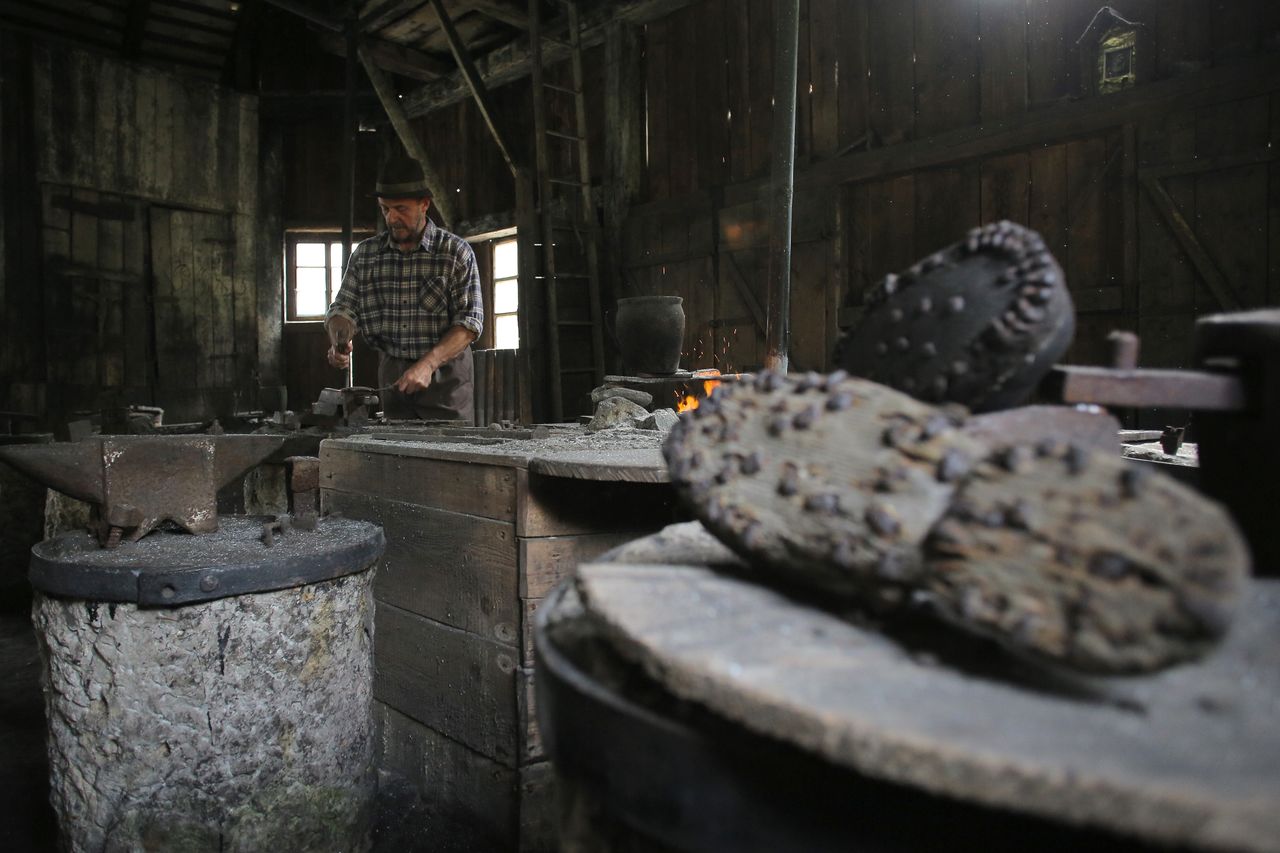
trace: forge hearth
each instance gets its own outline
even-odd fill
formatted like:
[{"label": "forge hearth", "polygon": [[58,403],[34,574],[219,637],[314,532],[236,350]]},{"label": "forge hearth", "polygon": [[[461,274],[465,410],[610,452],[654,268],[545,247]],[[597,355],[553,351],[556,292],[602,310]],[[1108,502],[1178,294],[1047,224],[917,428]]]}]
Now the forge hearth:
[{"label": "forge hearth", "polygon": [[682,410],[689,407],[688,400],[699,400],[709,395],[721,381],[735,381],[741,374],[722,374],[719,370],[713,368],[693,371],[680,370],[670,375],[606,375],[604,385],[627,388],[648,393],[654,397],[649,409],[670,408]]}]

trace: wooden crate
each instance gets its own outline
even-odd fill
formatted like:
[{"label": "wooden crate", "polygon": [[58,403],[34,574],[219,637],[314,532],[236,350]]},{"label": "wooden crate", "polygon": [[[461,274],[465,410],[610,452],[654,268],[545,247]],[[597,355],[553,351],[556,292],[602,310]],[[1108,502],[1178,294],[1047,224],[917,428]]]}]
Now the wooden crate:
[{"label": "wooden crate", "polygon": [[552,849],[551,778],[537,729],[533,695],[532,621],[545,594],[578,564],[626,541],[657,530],[672,520],[674,496],[667,484],[602,482],[545,477],[528,471],[526,457],[494,447],[454,446],[444,449],[413,443],[356,439],[326,440],[320,447],[323,509],[383,525],[388,544],[375,581],[375,697],[381,729],[382,768],[405,775],[417,784],[424,800],[446,813],[451,823],[472,826],[476,845],[525,850]]}]

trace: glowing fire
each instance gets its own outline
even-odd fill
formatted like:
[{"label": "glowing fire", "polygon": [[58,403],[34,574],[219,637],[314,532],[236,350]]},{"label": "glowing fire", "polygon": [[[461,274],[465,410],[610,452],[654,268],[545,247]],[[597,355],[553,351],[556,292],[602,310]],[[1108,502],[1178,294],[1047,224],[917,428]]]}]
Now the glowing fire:
[{"label": "glowing fire", "polygon": [[[679,413],[699,408],[700,398],[692,394],[684,394],[676,392],[677,399],[675,409]],[[713,392],[721,383],[721,379],[707,379],[703,381],[703,397],[709,397]]]}]

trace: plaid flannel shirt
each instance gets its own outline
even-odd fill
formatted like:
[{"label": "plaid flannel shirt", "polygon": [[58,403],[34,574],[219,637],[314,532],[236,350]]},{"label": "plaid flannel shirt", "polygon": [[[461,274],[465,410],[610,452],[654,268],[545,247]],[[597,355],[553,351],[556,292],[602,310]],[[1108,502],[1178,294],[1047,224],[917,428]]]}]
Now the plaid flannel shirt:
[{"label": "plaid flannel shirt", "polygon": [[388,231],[361,241],[353,252],[340,289],[326,317],[343,316],[355,323],[372,347],[393,357],[417,360],[434,347],[451,326],[463,326],[479,335],[483,329],[484,310],[480,281],[474,253],[466,241],[428,222],[421,243],[405,254],[390,242]]}]

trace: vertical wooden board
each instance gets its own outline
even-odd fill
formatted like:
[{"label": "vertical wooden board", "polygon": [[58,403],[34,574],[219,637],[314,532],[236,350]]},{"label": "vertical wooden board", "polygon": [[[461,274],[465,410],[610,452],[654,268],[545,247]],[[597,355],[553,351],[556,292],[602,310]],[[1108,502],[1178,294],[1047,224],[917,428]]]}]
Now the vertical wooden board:
[{"label": "vertical wooden board", "polygon": [[915,248],[915,176],[904,175],[899,177],[872,183],[869,187],[869,205],[871,213],[868,246],[868,267],[872,281],[880,280],[886,273],[905,270],[919,258]]},{"label": "vertical wooden board", "polygon": [[513,523],[433,509],[395,500],[328,490],[325,496],[326,510],[383,526],[388,545],[379,565],[374,591],[377,600],[472,634],[515,647],[521,616],[519,612],[517,546]]},{"label": "vertical wooden board", "polygon": [[[1194,310],[1195,275],[1186,256],[1148,194],[1140,190],[1138,205],[1138,311],[1140,316],[1159,314],[1191,314]],[[1192,111],[1180,110],[1149,120],[1138,128],[1139,160],[1157,164],[1189,160],[1195,155],[1195,117]],[[1184,216],[1194,216],[1194,177],[1169,177],[1161,182]]]},{"label": "vertical wooden board", "polygon": [[1256,51],[1261,38],[1274,36],[1274,32],[1266,32],[1260,27],[1264,7],[1274,5],[1274,0],[1231,0],[1231,2],[1220,2],[1213,4],[1213,13],[1207,17],[1212,33],[1212,57],[1215,65],[1228,64]]},{"label": "vertical wooden board", "polygon": [[749,113],[748,117],[749,149],[748,177],[757,177],[769,174],[773,116],[772,102],[773,98],[774,41],[772,0],[748,0],[744,5],[749,22]]},{"label": "vertical wooden board", "polygon": [[174,78],[167,75],[156,75],[154,122],[154,144],[147,154],[152,158],[154,179],[152,191],[159,198],[169,198],[173,185],[174,159],[175,145],[184,131],[181,118],[182,110],[174,105],[182,103],[174,94],[176,84]]},{"label": "vertical wooden board", "polygon": [[846,187],[844,191],[845,235],[849,293],[845,305],[858,307],[864,303],[866,293],[875,282],[870,267],[872,224],[873,217],[871,212],[869,184],[861,183]]},{"label": "vertical wooden board", "polygon": [[[241,185],[238,164],[238,154],[240,147],[241,116],[237,97],[218,89],[213,89],[213,113],[216,117],[215,156],[210,165],[213,179],[209,197],[216,207],[238,210],[238,198]],[[339,146],[340,136],[333,142]],[[334,182],[341,184],[341,179]]]},{"label": "vertical wooden board", "polygon": [[[1245,309],[1266,305],[1267,289],[1267,166],[1254,166],[1204,173],[1195,178],[1196,231],[1209,255],[1225,278],[1227,284]],[[1196,156],[1205,157],[1262,151],[1271,144],[1270,99],[1266,96],[1217,104],[1196,111]],[[1196,314],[1202,314],[1224,309],[1203,284],[1196,291]]]},{"label": "vertical wooden board", "polygon": [[98,252],[99,224],[97,216],[89,212],[90,206],[97,203],[99,194],[90,190],[77,189],[72,192],[72,200],[85,203],[73,209],[71,220],[71,259],[74,264],[92,268],[97,266]]},{"label": "vertical wooden board", "polygon": [[981,221],[985,223],[1006,219],[1023,224],[1029,222],[1029,209],[1030,159],[1027,153],[1020,152],[984,160],[981,165]]},{"label": "vertical wooden board", "polygon": [[[809,0],[808,10],[809,76],[812,91],[806,94],[810,101],[811,155],[819,159],[833,156],[840,147],[840,92],[839,88],[840,60],[839,38],[843,35],[839,30],[840,14],[838,0]],[[856,70],[845,68],[845,74],[854,73],[853,82],[857,82]]]},{"label": "vertical wooden board", "polygon": [[96,152],[97,118],[97,93],[96,68],[89,55],[81,51],[69,51],[64,58],[69,67],[69,91],[67,95],[71,102],[69,113],[69,124],[61,128],[61,132],[69,136],[69,169],[64,180],[68,183],[80,186],[96,186],[95,159],[91,152]]},{"label": "vertical wooden board", "polygon": [[[146,262],[147,242],[145,210],[139,202],[134,204],[134,218],[125,224],[123,232],[123,269],[130,277],[123,292],[123,314],[126,333],[124,339],[124,368],[127,385],[137,388],[149,388],[153,373],[150,349],[152,322],[146,277]],[[149,393],[141,402],[150,402]]]},{"label": "vertical wooden board", "polygon": [[116,147],[117,162],[116,167],[118,191],[136,196],[139,192],[138,179],[139,131],[137,121],[137,90],[139,75],[132,66],[124,66],[119,68],[117,103],[117,118],[119,129],[119,137]]},{"label": "vertical wooden board", "polygon": [[518,730],[516,698],[517,649],[441,624],[380,601],[376,608],[374,697],[435,730],[510,768],[518,765]]},{"label": "vertical wooden board", "polygon": [[755,251],[726,251],[722,249],[719,259],[719,279],[717,291],[717,311],[720,319],[733,322],[717,328],[717,367],[723,372],[745,372],[757,368],[762,362],[763,333],[756,324],[740,292],[740,287],[746,287],[757,296],[757,301],[763,305],[764,288],[762,272],[758,274],[757,260],[759,253]]},{"label": "vertical wooden board", "polygon": [[867,0],[836,0],[834,79],[838,103],[837,151],[865,140],[871,128],[869,67],[867,57],[869,34]]},{"label": "vertical wooden board", "polygon": [[95,103],[97,131],[94,136],[94,146],[92,150],[94,181],[91,185],[107,190],[118,190],[118,150],[122,140],[122,129],[119,122],[118,100],[120,95],[119,77],[121,69],[117,64],[111,61],[95,57],[91,66],[95,77]]},{"label": "vertical wooden board", "polygon": [[942,3],[915,3],[916,135],[923,137],[975,123],[979,117],[979,59],[978,0],[948,0]]},{"label": "vertical wooden board", "polygon": [[146,70],[138,69],[133,76],[135,81],[133,114],[136,132],[134,137],[132,158],[134,163],[133,184],[135,193],[145,196],[154,194],[156,179],[155,175],[156,139],[155,131],[156,117],[156,73]]},{"label": "vertical wooden board", "polygon": [[1068,259],[1067,242],[1068,227],[1067,188],[1067,147],[1061,144],[1034,148],[1029,153],[1030,176],[1029,199],[1029,226],[1041,234],[1050,251],[1064,268]]},{"label": "vertical wooden board", "polygon": [[236,114],[238,118],[237,147],[235,155],[235,165],[237,180],[237,188],[235,202],[237,212],[254,216],[257,210],[259,142],[259,114],[256,98],[248,96],[238,96],[234,99],[237,106]]},{"label": "vertical wooden board", "polygon": [[[669,135],[668,150],[669,193],[671,197],[679,197],[694,190],[698,186],[696,141],[694,126],[699,91],[706,81],[696,78],[697,64],[696,30],[692,6],[669,15],[667,66],[665,70],[669,88],[676,90],[664,99],[668,112],[667,126]],[[688,81],[683,84],[671,85],[675,81]]]},{"label": "vertical wooden board", "polygon": [[668,124],[670,112],[669,99],[680,96],[674,90],[680,87],[668,84],[667,73],[671,66],[669,54],[670,19],[662,19],[647,24],[645,50],[647,126],[647,154],[646,171],[648,179],[648,195],[651,200],[670,196],[670,145],[671,133]]},{"label": "vertical wooden board", "polygon": [[[234,254],[232,276],[232,306],[233,350],[235,357],[236,384],[247,393],[255,392],[256,386],[253,377],[257,369],[257,344],[256,307],[258,296],[256,292],[255,255],[258,248],[255,238],[255,224],[253,215],[236,214],[232,218],[232,230],[234,242]],[[264,282],[263,287],[271,286]]]},{"label": "vertical wooden board", "polygon": [[[449,842],[464,850],[513,850],[517,846],[516,827],[518,819],[517,772],[479,754],[382,702],[374,701],[378,767],[410,780],[429,809],[431,820],[425,830],[438,833],[442,825],[450,828]],[[404,849],[422,845],[425,839],[415,834],[408,834],[409,842]]]},{"label": "vertical wooden board", "polygon": [[811,47],[810,0],[799,0],[796,64],[797,68],[796,81],[796,99],[794,141],[794,155],[796,168],[807,162],[812,158],[812,111],[811,94],[813,89],[810,51]]},{"label": "vertical wooden board", "polygon": [[979,169],[976,165],[920,171],[915,176],[914,256],[922,258],[963,238],[968,229],[976,225],[981,215]]},{"label": "vertical wooden board", "polygon": [[168,211],[171,289],[170,300],[162,319],[158,298],[156,308],[157,352],[161,386],[171,389],[187,389],[200,387],[197,366],[207,353],[204,342],[197,336],[195,313],[204,306],[197,306],[193,266],[195,259],[191,214],[184,211]]},{"label": "vertical wooden board", "polygon": [[889,145],[912,138],[915,134],[915,81],[913,4],[894,0],[867,0],[867,57],[869,69],[869,101],[870,127],[880,144]]},{"label": "vertical wooden board", "polygon": [[1164,0],[1156,6],[1153,32],[1157,57],[1156,69],[1159,76],[1166,77],[1184,73],[1210,62],[1212,50],[1212,27],[1204,25],[1203,0]]},{"label": "vertical wooden board", "polygon": [[1186,369],[1194,366],[1193,349],[1195,316],[1189,313],[1139,315],[1138,330],[1141,342],[1141,359],[1143,367],[1160,368],[1177,368]]},{"label": "vertical wooden board", "polygon": [[217,296],[215,283],[218,248],[213,241],[212,217],[206,214],[191,213],[184,216],[184,220],[190,224],[191,269],[190,280],[190,294],[193,310],[188,314],[192,319],[194,336],[191,342],[196,351],[195,367],[196,387],[203,389],[220,387],[218,344],[216,337],[218,318]]},{"label": "vertical wooden board", "polygon": [[826,240],[793,245],[791,264],[790,309],[790,363],[793,370],[828,372],[833,341],[827,341],[827,291],[831,284],[831,241]]},{"label": "vertical wooden board", "polygon": [[1103,171],[1107,162],[1105,141],[1100,137],[1067,143],[1067,177],[1069,222],[1068,252],[1064,269],[1070,290],[1082,290],[1105,285],[1104,229],[1106,225],[1103,191]]},{"label": "vertical wooden board", "polygon": [[68,142],[66,133],[54,118],[55,110],[64,109],[68,99],[62,87],[58,87],[55,96],[54,64],[65,73],[65,62],[54,63],[48,46],[39,42],[32,44],[32,101],[35,138],[44,142],[36,147],[36,171],[39,179],[47,181],[56,180],[59,171],[58,165],[65,153]]},{"label": "vertical wooden board", "polygon": [[[103,216],[98,219],[97,257],[94,264],[100,271],[120,272],[123,268],[124,242],[124,221],[114,216]],[[124,202],[119,197],[102,195],[101,199],[104,204],[118,205]]]},{"label": "vertical wooden board", "polygon": [[730,143],[729,157],[730,179],[735,182],[750,178],[750,86],[752,62],[749,16],[740,5],[730,17],[725,30],[726,43],[729,139]]},{"label": "vertical wooden board", "polygon": [[694,53],[697,58],[698,104],[693,117],[696,125],[698,187],[723,186],[729,180],[729,160],[731,148],[729,109],[729,79],[731,67],[727,38],[732,28],[726,25],[726,0],[706,0],[696,6]]},{"label": "vertical wooden board", "polygon": [[541,733],[538,726],[537,715],[536,693],[534,687],[534,671],[532,666],[523,666],[518,670],[517,683],[517,713],[520,735],[520,745],[519,750],[521,765],[535,762],[544,757],[544,750]]},{"label": "vertical wooden board", "polygon": [[1079,55],[1074,42],[1087,25],[1099,5],[1091,0],[1026,0],[1027,23],[1028,99],[1031,105],[1042,104],[1077,95],[1079,91]]},{"label": "vertical wooden board", "polygon": [[[1107,285],[1104,230],[1107,226],[1103,189],[1103,173],[1106,163],[1106,147],[1104,138],[1094,138],[1067,143],[1068,229],[1068,252],[1064,269],[1069,289],[1083,301],[1087,293],[1094,292]],[[1077,317],[1075,336],[1067,357],[1070,362],[1084,364],[1106,364],[1109,354],[1106,336],[1116,325],[1115,317],[1080,312]]]},{"label": "vertical wooden board", "polygon": [[234,305],[234,245],[228,216],[221,215],[211,218],[207,225],[210,256],[209,281],[212,311],[212,336],[213,344],[210,353],[213,369],[214,387],[229,388],[234,386],[235,350]]},{"label": "vertical wooden board", "polygon": [[1026,110],[1028,81],[1027,16],[1025,3],[1002,0],[979,0],[980,50],[980,111],[982,120],[987,121],[1021,113]]}]

